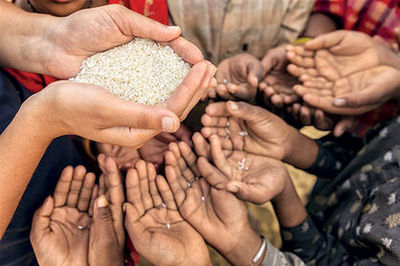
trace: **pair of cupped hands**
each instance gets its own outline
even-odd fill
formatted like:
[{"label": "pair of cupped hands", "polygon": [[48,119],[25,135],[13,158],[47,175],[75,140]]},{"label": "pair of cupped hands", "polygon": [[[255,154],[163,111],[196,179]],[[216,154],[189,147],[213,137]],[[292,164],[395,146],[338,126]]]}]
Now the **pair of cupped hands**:
[{"label": "pair of cupped hands", "polygon": [[290,162],[291,147],[298,132],[285,124],[283,120],[262,108],[242,102],[228,102],[211,103],[202,118],[204,128],[193,136],[194,151],[184,142],[170,144],[165,154],[165,178],[157,173],[153,164],[140,160],[123,177],[114,159],[101,154],[97,159],[103,173],[99,179],[99,185],[95,185],[95,176],[80,166],[75,168],[67,167],[62,173],[53,196],[48,198],[34,216],[31,234],[31,242],[40,265],[122,265],[125,239],[125,228],[137,251],[155,265],[209,265],[210,261],[205,242],[214,247],[229,261],[236,265],[249,265],[261,245],[262,239],[251,227],[243,200],[259,204],[278,198],[293,187],[286,169],[281,160]]},{"label": "pair of cupped hands", "polygon": [[[37,38],[41,39],[28,44],[38,45],[31,48],[37,50],[40,61],[36,70],[41,73],[48,74],[61,79],[69,79],[78,73],[83,60],[94,54],[128,42],[135,37],[148,38],[169,46],[186,61],[192,65],[190,72],[168,100],[155,106],[147,106],[121,100],[102,88],[93,85],[64,81],[54,82],[42,91],[29,98],[24,104],[20,112],[24,115],[38,122],[38,129],[47,128],[43,133],[43,140],[49,142],[58,136],[71,134],[78,135],[95,141],[114,144],[127,147],[138,148],[146,142],[162,132],[175,132],[180,128],[180,123],[187,115],[209,88],[217,85],[214,76],[216,69],[210,62],[204,60],[200,50],[193,44],[181,37],[181,28],[172,26],[166,26],[138,14],[120,5],[111,5],[97,8],[82,10],[63,18],[49,17],[47,30]],[[22,64],[21,70],[26,70]]]},{"label": "pair of cupped hands", "polygon": [[[368,112],[378,107],[387,101],[398,97],[399,75],[398,45],[390,45],[377,36],[373,38],[363,33],[348,31],[338,31],[322,35],[302,45],[286,45],[271,49],[261,61],[250,54],[242,54],[226,59],[219,64],[216,76],[218,85],[208,93],[208,97],[213,98],[217,96],[226,99],[241,99],[253,102],[258,92],[266,104],[279,109],[283,108],[297,120],[304,125],[312,124],[321,130],[333,129],[336,136],[343,134],[346,130],[351,128],[355,116]],[[395,31],[400,40],[400,28]]]}]

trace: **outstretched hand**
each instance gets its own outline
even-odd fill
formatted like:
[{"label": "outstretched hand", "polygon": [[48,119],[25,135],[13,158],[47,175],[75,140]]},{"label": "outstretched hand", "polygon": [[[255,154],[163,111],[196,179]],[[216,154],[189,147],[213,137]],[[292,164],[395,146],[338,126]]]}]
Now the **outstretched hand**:
[{"label": "outstretched hand", "polygon": [[171,191],[165,179],[161,176],[157,175],[153,165],[140,160],[134,168],[128,171],[126,182],[127,203],[124,205],[126,210],[125,227],[137,251],[155,265],[210,265],[208,251],[202,238],[182,217],[178,210]]},{"label": "outstretched hand", "polygon": [[288,66],[288,70],[302,81],[302,85],[295,86],[296,93],[300,95],[306,103],[329,113],[344,115],[358,115],[374,109],[389,99],[397,97],[397,89],[399,85],[400,65],[398,58],[392,51],[380,42],[364,34],[346,31],[338,31],[330,34],[323,35],[305,44],[305,46],[289,46],[287,55],[292,64]]},{"label": "outstretched hand", "polygon": [[245,205],[232,194],[226,191],[217,189],[209,185],[205,179],[196,175],[197,170],[192,168],[196,163],[196,158],[193,154],[189,154],[187,149],[183,148],[182,152],[187,157],[182,157],[180,149],[172,143],[171,150],[166,153],[166,176],[174,198],[180,212],[184,219],[189,223],[203,236],[205,240],[222,254],[231,263],[237,265],[245,265],[250,264],[252,259],[261,245],[261,238],[252,228],[249,222]]},{"label": "outstretched hand", "polygon": [[49,196],[42,205],[36,212],[33,219],[30,239],[37,259],[40,265],[88,265],[88,260],[89,234],[91,222],[91,218],[88,213],[90,201],[94,187],[95,175],[91,173],[86,173],[85,167],[79,166],[75,168],[69,166],[64,169],[57,184],[53,197]]},{"label": "outstretched hand", "polygon": [[217,67],[216,77],[218,84],[215,89],[208,92],[209,98],[214,98],[218,96],[223,99],[239,99],[253,101],[257,93],[257,88],[259,83],[264,75],[264,70],[260,60],[249,54],[240,54],[224,60]]}]

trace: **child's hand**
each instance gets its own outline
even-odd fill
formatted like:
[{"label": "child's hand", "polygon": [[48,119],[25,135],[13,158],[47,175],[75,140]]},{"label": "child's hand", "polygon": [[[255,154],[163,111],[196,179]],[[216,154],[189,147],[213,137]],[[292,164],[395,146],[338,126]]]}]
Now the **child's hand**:
[{"label": "child's hand", "polygon": [[231,264],[238,265],[250,265],[252,259],[255,255],[261,244],[261,238],[252,228],[249,221],[245,205],[233,195],[227,191],[215,189],[203,178],[198,175],[198,169],[193,168],[196,164],[197,158],[188,146],[183,143],[179,143],[179,147],[175,144],[171,144],[171,150],[166,153],[166,176],[174,198],[179,211],[185,220],[189,223],[202,235],[205,240],[222,254]]},{"label": "child's hand", "polygon": [[217,67],[216,79],[218,84],[215,90],[211,90],[208,94],[210,98],[214,98],[218,96],[224,99],[231,99],[254,100],[257,93],[257,88],[260,81],[264,74],[263,66],[257,58],[249,54],[240,54],[224,60]]},{"label": "child's hand", "polygon": [[181,215],[178,211],[180,204],[175,202],[173,194],[164,177],[157,175],[153,165],[139,160],[134,169],[129,169],[126,180],[126,187],[127,201],[124,206],[126,210],[125,227],[137,251],[154,265],[210,265],[209,257],[207,248],[202,237]]},{"label": "child's hand", "polygon": [[299,83],[298,79],[290,74],[286,69],[289,62],[286,56],[286,45],[281,46],[277,47],[270,50],[268,52],[264,57],[262,61],[266,74],[263,79],[259,86],[260,90],[263,94],[264,101],[268,104],[272,103],[271,104],[278,107],[282,107],[285,104],[291,104],[295,102],[299,99],[293,90],[293,86]]},{"label": "child's hand", "polygon": [[303,46],[289,46],[287,55],[292,64],[288,66],[288,70],[294,75],[299,77],[303,84],[294,87],[295,91],[308,104],[329,113],[344,115],[358,115],[374,109],[389,99],[394,98],[398,96],[397,90],[400,73],[400,63],[395,53],[380,42],[362,33],[343,31],[339,31],[329,34],[323,35],[307,43]]}]

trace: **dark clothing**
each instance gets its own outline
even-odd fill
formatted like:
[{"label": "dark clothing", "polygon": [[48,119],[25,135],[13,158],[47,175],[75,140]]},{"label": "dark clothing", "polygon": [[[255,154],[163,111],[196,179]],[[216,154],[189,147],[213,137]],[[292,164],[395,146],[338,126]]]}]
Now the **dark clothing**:
[{"label": "dark clothing", "polygon": [[283,228],[282,233],[283,243],[283,250],[292,252],[302,259],[308,265],[400,265],[400,194],[400,133],[400,117],[399,117],[374,130],[365,140],[365,146],[355,142],[347,142],[337,145],[327,142],[320,144],[320,155],[311,170],[315,173],[331,179],[314,190],[307,208],[309,216],[303,223],[294,228]]},{"label": "dark clothing", "polygon": [[[67,136],[63,136],[53,141],[47,150],[35,171],[7,229],[0,242],[0,265],[37,265],[36,260],[30,242],[29,237],[33,214],[39,208],[46,197],[53,193],[56,184],[63,168],[68,165],[73,165],[84,164],[71,138]],[[4,130],[12,120],[23,102],[32,94],[5,72],[1,70],[0,73],[0,133]],[[25,163],[21,160],[21,164]]]}]

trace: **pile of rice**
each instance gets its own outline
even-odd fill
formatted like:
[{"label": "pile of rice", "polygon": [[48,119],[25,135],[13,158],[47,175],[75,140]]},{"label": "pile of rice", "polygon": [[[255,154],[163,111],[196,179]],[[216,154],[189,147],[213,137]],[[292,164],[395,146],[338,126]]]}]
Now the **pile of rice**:
[{"label": "pile of rice", "polygon": [[125,100],[148,105],[153,105],[167,100],[178,86],[183,80],[190,70],[191,66],[180,57],[168,46],[163,46],[151,40],[138,38],[134,38],[131,42],[92,56],[83,61],[80,71],[76,77],[70,80],[92,84],[102,87],[106,89],[115,95]]}]

